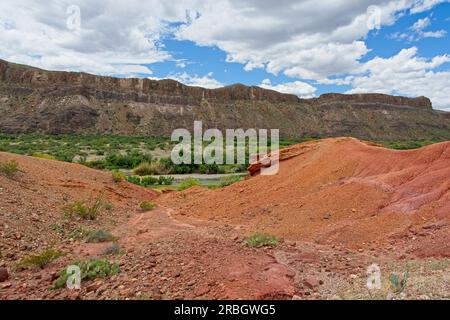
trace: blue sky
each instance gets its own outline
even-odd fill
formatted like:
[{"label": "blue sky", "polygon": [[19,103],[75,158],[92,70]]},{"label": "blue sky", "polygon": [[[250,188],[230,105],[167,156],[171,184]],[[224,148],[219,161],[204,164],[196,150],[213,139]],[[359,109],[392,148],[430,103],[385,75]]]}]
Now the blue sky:
[{"label": "blue sky", "polygon": [[85,0],[52,0],[43,5],[30,0],[4,0],[0,5],[0,58],[52,70],[77,71],[121,77],[146,77],[154,79],[172,78],[187,84],[212,88],[238,83],[260,86],[308,98],[329,92],[351,93],[374,92],[410,96],[430,96],[435,108],[450,111],[450,98],[446,92],[450,86],[450,4],[448,0],[326,0],[319,2],[311,0],[287,0],[269,1],[247,0],[179,0],[176,4],[160,0],[118,2],[106,0],[95,3]]},{"label": "blue sky", "polygon": [[[309,83],[317,88],[316,95],[331,92],[345,92],[350,89],[351,85],[328,85],[318,84],[313,81],[287,76],[282,73],[275,75],[263,69],[257,69],[250,71],[245,71],[241,63],[232,63],[226,62],[227,53],[216,46],[206,47],[197,45],[190,41],[178,41],[168,36],[164,41],[164,45],[174,58],[187,62],[181,66],[175,61],[168,61],[147,65],[153,72],[153,76],[157,78],[164,78],[185,72],[189,74],[204,77],[211,73],[216,80],[225,85],[240,83],[251,85],[260,85],[264,79],[270,79],[273,86],[297,80],[301,80]],[[365,62],[370,60],[377,56],[387,58],[397,54],[404,48],[417,47],[421,57],[431,59],[436,56],[450,53],[450,39],[448,35],[450,31],[450,3],[442,3],[427,11],[413,15],[407,14],[400,18],[391,26],[384,26],[380,29],[369,32],[367,36],[362,38],[370,50],[360,61]],[[430,30],[445,30],[448,34],[440,38],[400,39],[393,38],[396,33],[411,33],[410,28],[420,19],[431,19]],[[441,71],[450,71],[450,62],[435,69]]]}]

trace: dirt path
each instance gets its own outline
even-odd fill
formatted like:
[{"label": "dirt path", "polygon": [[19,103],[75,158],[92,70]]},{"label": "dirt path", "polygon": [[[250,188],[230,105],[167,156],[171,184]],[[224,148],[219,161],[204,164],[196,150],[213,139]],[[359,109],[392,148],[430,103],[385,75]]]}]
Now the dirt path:
[{"label": "dirt path", "polygon": [[[146,266],[151,279],[150,293],[145,294],[152,297],[173,298],[187,297],[196,298],[225,298],[232,299],[245,298],[250,299],[273,298],[291,298],[296,292],[293,282],[294,272],[284,265],[277,262],[271,251],[255,250],[243,247],[239,236],[231,229],[226,228],[219,230],[211,226],[198,226],[179,222],[171,217],[169,208],[159,208],[149,212],[138,214],[125,223],[117,227],[113,232],[119,239],[119,243],[126,256],[121,261],[123,269],[132,272],[127,276],[140,280],[141,270],[134,271],[137,265]],[[79,252],[86,256],[100,255],[107,244],[83,244]]]}]

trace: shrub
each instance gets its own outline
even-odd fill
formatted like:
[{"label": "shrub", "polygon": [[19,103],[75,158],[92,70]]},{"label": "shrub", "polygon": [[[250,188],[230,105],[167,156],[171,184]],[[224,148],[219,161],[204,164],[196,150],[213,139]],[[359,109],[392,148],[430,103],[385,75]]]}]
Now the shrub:
[{"label": "shrub", "polygon": [[56,232],[54,233],[62,234],[64,233],[64,229],[63,226],[62,226],[58,224],[53,224],[51,227],[52,231]]},{"label": "shrub", "polygon": [[159,176],[158,180],[158,184],[161,185],[172,185],[172,184],[174,180],[174,178],[170,176]]},{"label": "shrub", "polygon": [[391,286],[395,293],[399,293],[403,292],[406,286],[408,278],[409,278],[409,273],[407,272],[405,272],[401,277],[396,274],[391,274],[389,278],[389,279]]},{"label": "shrub", "polygon": [[199,165],[195,164],[181,164],[177,165],[172,162],[171,158],[163,158],[158,162],[162,163],[165,167],[167,171],[167,173],[178,174],[187,174],[192,173],[197,170]]},{"label": "shrub", "polygon": [[150,163],[148,162],[144,162],[146,163],[141,163],[139,166],[134,169],[134,174],[137,175],[141,176],[158,175],[167,174],[168,170],[164,164],[160,162],[154,162]]},{"label": "shrub", "polygon": [[144,162],[151,162],[152,159],[150,155],[145,154],[135,151],[132,152],[125,155],[115,154],[110,155],[105,159],[107,168],[119,168],[130,169],[134,168],[140,164]]},{"label": "shrub", "polygon": [[261,233],[257,233],[245,239],[245,244],[250,247],[259,247],[270,246],[274,246],[278,245],[279,241],[278,240],[275,236],[270,235]]},{"label": "shrub", "polygon": [[131,183],[138,185],[141,185],[141,177],[133,176],[129,176],[125,178],[127,179],[126,180]]},{"label": "shrub", "polygon": [[127,181],[134,184],[146,187],[148,186],[152,186],[158,184],[158,178],[153,177],[149,176],[148,177],[130,176],[132,177],[127,177]]},{"label": "shrub", "polygon": [[107,204],[106,202],[104,206],[105,210],[109,211],[113,210],[114,207],[113,204],[108,202]]},{"label": "shrub", "polygon": [[146,187],[149,186],[157,185],[159,181],[159,179],[155,177],[149,176],[145,176],[147,177],[141,177],[140,182],[141,180],[141,185]]},{"label": "shrub", "polygon": [[[105,259],[92,259],[85,261],[72,263],[79,267],[81,272],[81,281],[93,280],[94,279],[107,277],[118,274],[120,271],[119,265],[112,263]],[[58,289],[63,287],[66,285],[68,277],[72,274],[67,274],[67,268],[59,272],[59,277],[53,284],[53,289]]]},{"label": "shrub", "polygon": [[148,201],[144,201],[140,204],[140,208],[144,211],[150,211],[154,209],[155,207],[156,209],[156,204],[152,202]]},{"label": "shrub", "polygon": [[17,162],[18,161],[12,160],[4,163],[0,163],[0,173],[5,176],[9,178],[12,178],[19,170],[19,166]]},{"label": "shrub", "polygon": [[216,164],[203,164],[199,166],[198,171],[203,174],[219,174],[224,173],[224,172],[223,168]]},{"label": "shrub", "polygon": [[82,226],[79,226],[74,229],[68,234],[68,238],[71,239],[80,240],[85,238],[92,231]]},{"label": "shrub", "polygon": [[32,255],[22,258],[16,267],[19,269],[24,269],[36,267],[42,269],[48,264],[53,261],[62,256],[64,254],[60,251],[51,249],[47,249],[47,250],[41,252],[35,255]]},{"label": "shrub", "polygon": [[114,171],[112,174],[112,175],[114,182],[118,183],[124,181],[126,178],[125,174],[122,172],[118,171]]},{"label": "shrub", "polygon": [[101,230],[97,230],[95,231],[91,231],[86,238],[86,242],[89,243],[99,243],[115,241],[116,239],[110,232]]},{"label": "shrub", "polygon": [[174,182],[174,178],[169,176],[168,177],[164,176],[161,176],[157,178],[155,177],[149,176],[143,177],[135,176],[131,176],[126,178],[127,181],[134,184],[146,187],[158,185],[170,185]]},{"label": "shrub", "polygon": [[76,155],[75,153],[69,153],[61,152],[57,152],[55,155],[58,161],[59,160],[65,162],[73,162],[73,160]]},{"label": "shrub", "polygon": [[107,168],[107,162],[104,160],[93,160],[95,161],[90,161],[83,164],[88,167],[96,169],[103,170]]},{"label": "shrub", "polygon": [[234,184],[234,183],[242,181],[244,179],[240,176],[228,176],[220,179],[219,186],[222,187],[228,186]]},{"label": "shrub", "polygon": [[112,245],[106,248],[105,249],[102,254],[105,255],[116,255],[120,253],[120,247],[118,243],[118,242],[114,241]]},{"label": "shrub", "polygon": [[32,157],[40,158],[42,159],[53,160],[57,160],[56,157],[53,156],[48,154],[42,153],[35,153],[31,155],[33,156]]},{"label": "shrub", "polygon": [[63,209],[64,214],[66,218],[71,218],[76,215],[86,220],[95,220],[97,217],[102,206],[102,201],[100,197],[97,197],[92,204],[88,204],[82,200],[77,200],[65,206]]},{"label": "shrub", "polygon": [[194,186],[196,186],[200,185],[200,181],[194,178],[187,178],[180,183],[178,187],[178,191],[183,191],[188,189]]}]

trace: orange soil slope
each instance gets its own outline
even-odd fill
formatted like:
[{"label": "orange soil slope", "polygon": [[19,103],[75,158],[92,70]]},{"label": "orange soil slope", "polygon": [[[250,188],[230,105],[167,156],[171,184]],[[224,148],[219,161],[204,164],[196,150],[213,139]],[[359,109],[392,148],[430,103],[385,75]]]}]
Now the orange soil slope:
[{"label": "orange soil slope", "polygon": [[417,242],[416,251],[426,255],[450,255],[450,153],[450,142],[435,144],[418,150],[398,151],[367,144],[353,138],[336,138],[305,143],[289,148],[288,155],[299,154],[280,163],[280,172],[274,176],[256,176],[247,180],[219,190],[205,190],[197,187],[189,190],[183,195],[169,195],[161,202],[177,203],[179,215],[223,222],[236,225],[249,232],[263,231],[291,239],[302,240],[313,240],[320,243],[339,244],[358,247],[377,244],[388,240],[406,238],[414,240],[423,235]]},{"label": "orange soil slope", "polygon": [[10,250],[15,254],[18,250],[24,253],[30,250],[56,243],[61,240],[55,230],[55,226],[73,228],[76,224],[64,219],[62,210],[63,206],[76,200],[82,200],[88,203],[99,196],[106,203],[112,204],[112,210],[102,210],[97,222],[91,224],[99,223],[103,226],[109,226],[114,225],[125,219],[129,211],[139,206],[139,201],[154,199],[158,193],[124,182],[114,184],[111,173],[90,169],[81,165],[11,154],[0,152],[0,162],[18,161],[20,171],[12,179],[0,175],[0,247],[4,254]]}]

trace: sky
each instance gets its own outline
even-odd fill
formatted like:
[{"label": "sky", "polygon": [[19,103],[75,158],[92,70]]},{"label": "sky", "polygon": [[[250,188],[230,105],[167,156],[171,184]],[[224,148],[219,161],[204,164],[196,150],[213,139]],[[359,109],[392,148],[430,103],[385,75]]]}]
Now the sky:
[{"label": "sky", "polygon": [[305,98],[316,97],[328,92],[351,93],[374,92],[415,97],[426,96],[432,100],[434,108],[450,111],[450,0],[214,0],[180,0],[176,1],[154,0],[101,1],[79,0],[51,0],[47,1],[19,0],[1,0],[0,5],[0,58],[49,70],[78,71],[118,77],[141,77],[155,79],[171,78],[189,85],[213,88],[239,83],[271,89]]}]

